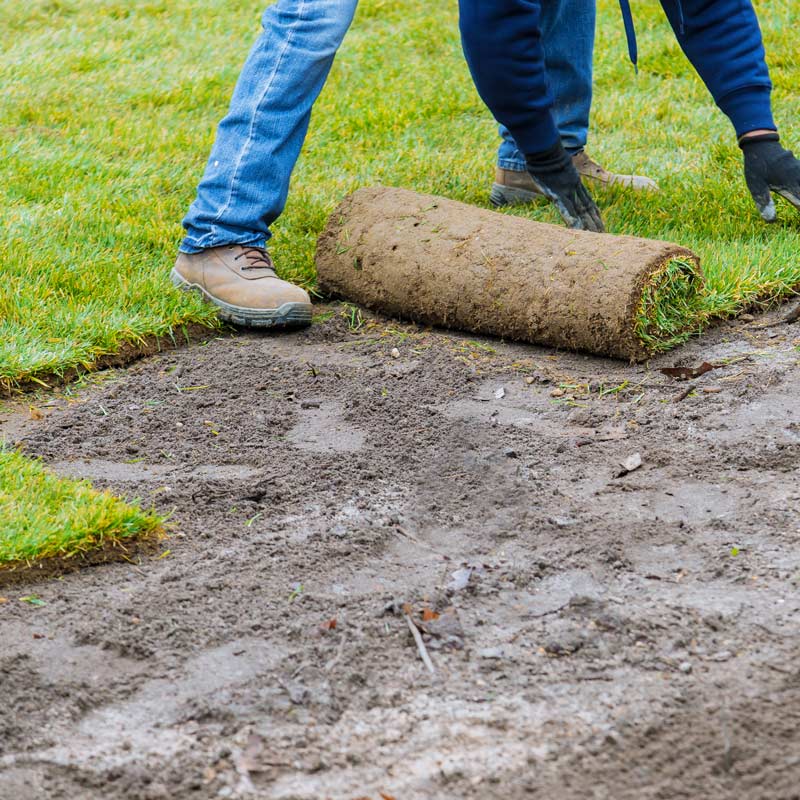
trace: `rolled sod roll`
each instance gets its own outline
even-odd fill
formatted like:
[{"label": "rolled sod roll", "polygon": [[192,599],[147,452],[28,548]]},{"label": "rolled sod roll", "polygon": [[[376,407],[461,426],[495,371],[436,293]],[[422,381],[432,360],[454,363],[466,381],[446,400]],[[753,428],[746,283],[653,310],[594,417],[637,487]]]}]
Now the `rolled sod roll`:
[{"label": "rolled sod roll", "polygon": [[320,287],[326,293],[388,315],[430,325],[639,361],[682,342],[697,323],[699,293],[704,285],[698,257],[687,249],[667,242],[570,230],[411,191],[377,186],[361,189],[345,199],[331,215],[317,245],[316,262]]}]

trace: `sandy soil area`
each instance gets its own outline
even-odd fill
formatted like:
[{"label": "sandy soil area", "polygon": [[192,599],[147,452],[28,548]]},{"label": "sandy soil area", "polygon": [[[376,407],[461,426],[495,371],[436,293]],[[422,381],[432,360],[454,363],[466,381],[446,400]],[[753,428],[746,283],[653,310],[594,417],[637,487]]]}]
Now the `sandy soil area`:
[{"label": "sandy soil area", "polygon": [[[160,800],[252,797],[279,800],[427,800],[800,798],[800,387],[798,326],[776,324],[778,313],[724,325],[670,355],[641,366],[370,321],[353,331],[340,307],[330,307],[330,317],[307,331],[286,335],[228,335],[143,360],[70,402],[56,398],[41,421],[6,412],[1,430],[64,474],[78,475],[171,513],[171,535],[158,554],[0,589],[0,766],[1,800]],[[719,366],[688,384],[660,372],[662,366]],[[33,592],[47,604],[36,608],[17,599]],[[412,627],[433,667],[425,667]]]}]

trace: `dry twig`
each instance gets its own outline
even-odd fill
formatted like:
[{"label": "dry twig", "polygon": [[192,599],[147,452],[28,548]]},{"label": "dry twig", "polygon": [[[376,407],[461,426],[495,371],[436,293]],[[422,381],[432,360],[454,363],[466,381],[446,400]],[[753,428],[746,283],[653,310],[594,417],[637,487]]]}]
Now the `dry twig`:
[{"label": "dry twig", "polygon": [[425,644],[418,629],[408,614],[404,614],[406,621],[415,641],[418,650],[422,660],[429,671],[432,675],[435,674],[435,668],[426,648]]}]

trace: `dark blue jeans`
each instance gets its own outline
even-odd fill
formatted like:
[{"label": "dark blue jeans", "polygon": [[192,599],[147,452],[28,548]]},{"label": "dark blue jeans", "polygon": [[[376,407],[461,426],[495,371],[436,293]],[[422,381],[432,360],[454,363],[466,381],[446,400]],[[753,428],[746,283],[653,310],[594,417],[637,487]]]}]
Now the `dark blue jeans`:
[{"label": "dark blue jeans", "polygon": [[[548,84],[555,102],[553,112],[562,143],[569,153],[574,154],[586,147],[592,94],[592,71],[596,16],[596,0],[542,0],[540,24]],[[523,172],[526,168],[525,159],[507,129],[501,125],[500,133],[503,140],[498,150],[498,167]]]}]

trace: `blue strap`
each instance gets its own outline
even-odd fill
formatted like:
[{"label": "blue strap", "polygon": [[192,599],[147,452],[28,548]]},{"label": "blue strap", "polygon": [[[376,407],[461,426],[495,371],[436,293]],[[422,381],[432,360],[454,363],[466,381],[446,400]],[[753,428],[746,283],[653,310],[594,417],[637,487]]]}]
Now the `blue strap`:
[{"label": "blue strap", "polygon": [[631,8],[629,0],[619,0],[624,24],[628,48],[629,57],[634,66],[638,74],[638,50],[634,25]]}]

